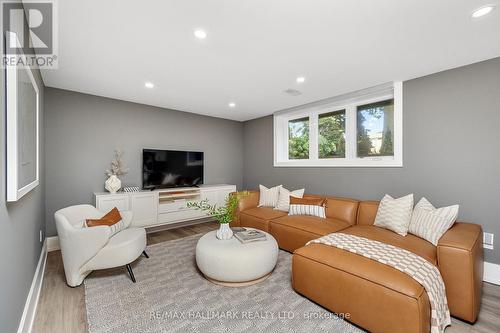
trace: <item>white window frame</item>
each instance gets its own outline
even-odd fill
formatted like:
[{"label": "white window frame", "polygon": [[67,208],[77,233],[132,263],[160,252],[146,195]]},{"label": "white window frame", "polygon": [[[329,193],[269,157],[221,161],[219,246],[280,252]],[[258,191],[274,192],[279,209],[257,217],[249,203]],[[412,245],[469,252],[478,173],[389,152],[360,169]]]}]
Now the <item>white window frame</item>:
[{"label": "white window frame", "polygon": [[[274,115],[274,167],[403,167],[403,108],[402,81],[385,84],[332,98],[277,112]],[[394,99],[394,156],[356,157],[357,107],[368,104],[384,101],[389,99]],[[341,110],[346,110],[346,126],[345,130],[346,144],[346,158],[334,158],[318,159],[318,115]],[[305,117],[309,117],[309,159],[288,159],[288,153],[289,146],[288,139],[288,121]]]}]

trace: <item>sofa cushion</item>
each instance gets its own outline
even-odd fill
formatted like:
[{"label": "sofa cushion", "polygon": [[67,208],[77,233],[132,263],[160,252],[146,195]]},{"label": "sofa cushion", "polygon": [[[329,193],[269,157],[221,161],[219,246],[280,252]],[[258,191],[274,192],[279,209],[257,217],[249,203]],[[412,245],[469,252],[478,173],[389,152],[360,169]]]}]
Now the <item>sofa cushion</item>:
[{"label": "sofa cushion", "polygon": [[361,225],[357,225],[341,231],[341,232],[366,238],[378,241],[399,247],[410,251],[422,257],[437,266],[437,247],[425,240],[416,236],[409,234],[406,236],[402,236],[389,230],[373,226]]},{"label": "sofa cushion", "polygon": [[379,262],[351,252],[323,244],[312,244],[298,249],[293,254],[324,264],[329,267],[336,269],[372,282],[377,285],[381,285],[407,296],[418,298],[423,293],[425,293],[424,288],[418,282],[408,275],[392,267]]},{"label": "sofa cushion", "polygon": [[245,227],[250,227],[262,230],[268,232],[269,230],[268,224],[270,220],[285,216],[287,215],[287,212],[276,210],[270,207],[255,207],[242,211],[239,218],[240,226]]},{"label": "sofa cushion", "polygon": [[480,309],[482,288],[483,272],[483,244],[482,240],[483,234],[481,226],[469,223],[457,222],[454,226],[445,233],[438,242],[437,251],[439,266],[442,276],[446,286],[446,290],[450,312],[454,316],[458,317],[469,322],[475,322]]},{"label": "sofa cushion", "polygon": [[327,197],[326,210],[326,214],[327,218],[332,218],[344,221],[352,225],[356,225],[356,216],[358,208],[359,201],[351,199],[343,198],[331,197]]},{"label": "sofa cushion", "polygon": [[271,222],[274,224],[286,226],[293,228],[301,230],[306,231],[319,237],[347,228],[349,224],[343,221],[335,219],[327,218],[320,218],[315,216],[297,215],[292,216],[287,216],[276,219]]},{"label": "sofa cushion", "polygon": [[280,248],[292,252],[296,249],[303,246],[309,241],[320,237],[324,235],[342,230],[350,226],[348,223],[337,219],[325,218],[321,218],[313,216],[297,215],[286,216],[274,219],[269,223],[269,231],[278,242]]},{"label": "sofa cushion", "polygon": [[[326,217],[341,220],[347,222],[352,225],[355,225],[356,223],[359,201],[357,200],[339,197],[326,197]],[[309,194],[304,194],[303,198],[325,198],[324,196]]]},{"label": "sofa cushion", "polygon": [[409,332],[420,333],[429,332],[430,324],[430,309],[428,297],[423,287],[411,277],[391,267],[365,257],[334,247],[321,244],[312,244],[295,250],[292,261],[292,285],[294,290],[333,312],[350,314],[349,320],[369,331],[378,332]]},{"label": "sofa cushion", "polygon": [[378,209],[380,201],[363,201],[359,203],[359,208],[357,214],[357,220],[356,225],[373,225]]},{"label": "sofa cushion", "polygon": [[243,211],[242,214],[244,215],[248,215],[265,220],[269,220],[281,217],[287,215],[287,212],[276,210],[270,207],[256,207],[254,208],[248,209]]}]

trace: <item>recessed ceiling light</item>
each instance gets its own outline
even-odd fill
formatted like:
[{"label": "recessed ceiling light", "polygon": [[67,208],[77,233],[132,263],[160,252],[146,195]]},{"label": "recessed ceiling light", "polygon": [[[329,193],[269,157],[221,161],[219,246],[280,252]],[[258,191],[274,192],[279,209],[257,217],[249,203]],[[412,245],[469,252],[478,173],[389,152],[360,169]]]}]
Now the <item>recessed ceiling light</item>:
[{"label": "recessed ceiling light", "polygon": [[472,18],[478,18],[488,14],[491,13],[494,8],[494,6],[492,5],[486,5],[473,11],[472,15]]},{"label": "recessed ceiling light", "polygon": [[206,31],[199,29],[198,29],[194,31],[194,36],[199,39],[204,39],[208,36],[207,35]]},{"label": "recessed ceiling light", "polygon": [[302,83],[305,82],[305,77],[301,76],[300,76],[296,78],[296,82],[298,83]]},{"label": "recessed ceiling light", "polygon": [[227,105],[231,108],[237,107],[235,106],[237,105],[233,102],[231,102]]},{"label": "recessed ceiling light", "polygon": [[148,89],[154,88],[154,84],[151,82],[145,82],[145,84],[144,84],[146,88],[150,88]]}]

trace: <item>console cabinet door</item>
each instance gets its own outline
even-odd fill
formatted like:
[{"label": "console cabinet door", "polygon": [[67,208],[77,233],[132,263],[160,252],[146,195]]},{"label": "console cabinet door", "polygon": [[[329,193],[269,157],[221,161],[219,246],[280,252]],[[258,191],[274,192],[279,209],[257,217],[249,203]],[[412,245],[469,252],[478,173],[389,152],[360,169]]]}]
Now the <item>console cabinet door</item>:
[{"label": "console cabinet door", "polygon": [[125,211],[129,210],[129,198],[127,194],[110,194],[108,195],[96,196],[96,208],[101,211],[105,213],[109,212],[112,209],[116,207],[119,211]]},{"label": "console cabinet door", "polygon": [[231,194],[230,193],[234,192],[234,190],[228,189],[222,189],[217,192],[217,201],[219,205],[225,205],[227,197]]},{"label": "console cabinet door", "polygon": [[201,194],[201,199],[203,200],[208,199],[208,202],[213,205],[214,204],[218,204],[218,191],[210,190],[212,191],[203,191]]},{"label": "console cabinet door", "polygon": [[157,222],[158,210],[158,200],[157,193],[151,192],[147,193],[134,193],[130,195],[130,208],[133,214],[132,226],[146,226],[158,223]]}]

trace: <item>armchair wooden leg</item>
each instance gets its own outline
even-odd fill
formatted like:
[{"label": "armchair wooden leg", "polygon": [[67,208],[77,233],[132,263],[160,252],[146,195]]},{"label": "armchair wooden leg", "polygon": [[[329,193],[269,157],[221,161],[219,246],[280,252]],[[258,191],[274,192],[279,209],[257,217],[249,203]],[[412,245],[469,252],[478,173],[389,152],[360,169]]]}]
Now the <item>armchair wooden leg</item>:
[{"label": "armchair wooden leg", "polygon": [[126,267],[131,279],[133,283],[136,283],[136,280],[131,267],[130,264],[127,264]]},{"label": "armchair wooden leg", "polygon": [[144,249],[143,254],[146,258],[149,258],[149,256]]}]

